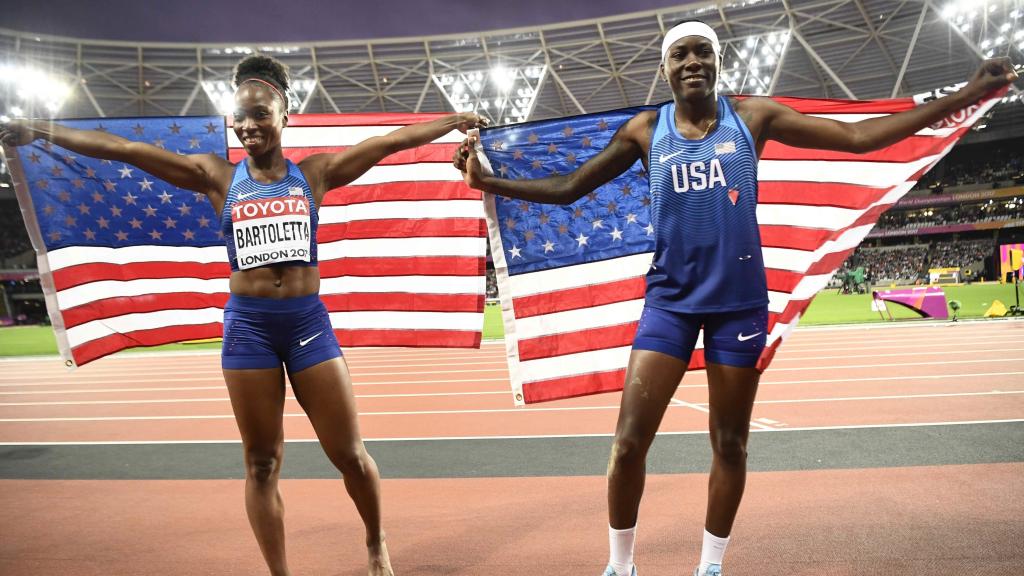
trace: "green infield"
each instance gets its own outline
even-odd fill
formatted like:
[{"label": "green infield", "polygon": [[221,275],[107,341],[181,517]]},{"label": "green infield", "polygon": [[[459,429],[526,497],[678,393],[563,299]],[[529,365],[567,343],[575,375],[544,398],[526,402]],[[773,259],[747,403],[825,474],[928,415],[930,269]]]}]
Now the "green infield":
[{"label": "green infield", "polygon": [[[834,290],[823,290],[816,296],[800,321],[800,325],[824,325],[888,321],[888,314],[884,321],[878,312],[871,310],[872,299],[870,294],[852,295],[840,295]],[[995,299],[999,300],[1008,307],[1016,302],[1012,286],[997,284],[973,284],[943,287],[948,301],[957,299],[961,304],[959,318],[981,318]],[[907,319],[918,318],[918,315],[902,306],[889,303],[887,307],[895,319]],[[1020,288],[1024,296],[1024,287]]]},{"label": "green infield", "polygon": [[57,348],[53,331],[49,326],[17,326],[0,328],[0,356],[24,356],[57,354]]},{"label": "green infield", "polygon": [[[54,334],[51,326],[19,326],[0,328],[0,357],[15,356],[56,355],[58,351]],[[125,353],[160,351],[164,350],[173,351],[187,351],[201,349],[219,349],[221,345],[219,340],[190,343],[181,343],[130,349]]]},{"label": "green infield", "polygon": [[[50,355],[56,355],[58,352],[54,334],[51,326],[19,326],[0,328],[0,357]],[[504,335],[500,306],[496,304],[485,306],[483,336],[485,340],[501,339]],[[191,343],[168,344],[160,346],[129,349],[124,353],[160,351],[188,351],[206,349],[220,349],[220,340]]]},{"label": "green infield", "polygon": [[[818,294],[800,321],[800,325],[816,325],[885,322],[876,311],[871,311],[871,294],[855,295],[838,295],[835,290],[825,290]],[[1016,302],[1012,286],[997,284],[975,284],[943,287],[948,299],[961,302],[960,318],[981,318],[996,298],[1008,307]],[[21,326],[0,328],[0,356],[56,355],[57,349],[52,329],[48,326]],[[485,340],[502,338],[504,334],[500,306],[496,304],[485,305],[483,335]],[[199,343],[173,344],[148,348],[137,348],[126,353],[162,350],[185,351],[201,349],[220,349],[220,341],[205,341]],[[896,319],[918,318],[916,314],[898,305],[889,304],[888,308]],[[1024,296],[1024,287],[1020,289]]]},{"label": "green infield", "polygon": [[500,304],[496,303],[489,303],[485,305],[484,316],[483,337],[485,340],[492,339],[502,339],[504,334],[503,323]]}]

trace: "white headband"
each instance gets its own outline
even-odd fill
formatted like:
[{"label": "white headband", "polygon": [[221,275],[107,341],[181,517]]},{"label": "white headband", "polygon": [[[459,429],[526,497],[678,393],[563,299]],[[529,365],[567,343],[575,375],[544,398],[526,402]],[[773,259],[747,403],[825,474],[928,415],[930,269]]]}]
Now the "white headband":
[{"label": "white headband", "polygon": [[716,58],[720,57],[721,51],[717,35],[711,27],[701,22],[693,21],[689,21],[677,25],[668,31],[663,41],[661,51],[662,57],[662,61],[664,61],[671,46],[680,39],[689,36],[699,36],[708,39],[712,44]]}]

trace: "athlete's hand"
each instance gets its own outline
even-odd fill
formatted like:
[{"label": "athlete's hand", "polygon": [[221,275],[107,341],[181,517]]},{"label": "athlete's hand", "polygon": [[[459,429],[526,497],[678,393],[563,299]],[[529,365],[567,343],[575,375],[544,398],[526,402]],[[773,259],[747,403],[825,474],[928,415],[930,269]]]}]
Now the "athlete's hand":
[{"label": "athlete's hand", "polygon": [[0,143],[7,146],[22,146],[30,143],[38,137],[28,121],[22,120],[8,120],[10,121],[0,123]]},{"label": "athlete's hand", "polygon": [[453,165],[462,172],[465,172],[466,168],[466,160],[472,149],[469,143],[469,138],[465,138],[456,149],[453,155]]},{"label": "athlete's hand", "polygon": [[979,99],[990,92],[1016,81],[1019,77],[1008,57],[990,58],[983,62],[964,88],[964,92],[972,97],[972,101]]},{"label": "athlete's hand", "polygon": [[[461,151],[465,145],[466,153],[462,158],[462,165],[456,162],[456,166],[462,169],[464,181],[469,187],[482,190],[484,174],[475,149],[479,137],[471,136],[464,141],[463,145],[459,145]],[[458,151],[456,156],[459,156]]]},{"label": "athlete's hand", "polygon": [[472,112],[464,112],[458,114],[457,128],[460,132],[465,133],[470,129],[486,127],[489,123],[488,119]]}]

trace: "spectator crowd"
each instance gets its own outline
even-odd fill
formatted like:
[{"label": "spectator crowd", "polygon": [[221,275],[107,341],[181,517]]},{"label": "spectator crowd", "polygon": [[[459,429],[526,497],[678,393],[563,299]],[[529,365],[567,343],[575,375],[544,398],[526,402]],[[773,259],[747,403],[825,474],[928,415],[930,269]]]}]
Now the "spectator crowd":
[{"label": "spectator crowd", "polygon": [[951,187],[1009,182],[1024,185],[1024,139],[1014,139],[999,142],[997,146],[986,144],[965,145],[954,150],[919,181],[916,189],[930,188],[937,193]]},{"label": "spectator crowd", "polygon": [[984,240],[934,242],[930,244],[918,244],[894,247],[859,247],[847,260],[837,273],[839,277],[847,271],[858,267],[864,269],[868,282],[880,282],[884,281],[905,282],[927,281],[929,268],[969,268],[992,257],[994,246],[992,240]]},{"label": "spectator crowd", "polygon": [[910,210],[891,210],[880,216],[877,228],[881,230],[915,229],[921,227],[1008,220],[1024,219],[1024,200],[1015,198],[1008,200],[991,200],[985,203]]}]

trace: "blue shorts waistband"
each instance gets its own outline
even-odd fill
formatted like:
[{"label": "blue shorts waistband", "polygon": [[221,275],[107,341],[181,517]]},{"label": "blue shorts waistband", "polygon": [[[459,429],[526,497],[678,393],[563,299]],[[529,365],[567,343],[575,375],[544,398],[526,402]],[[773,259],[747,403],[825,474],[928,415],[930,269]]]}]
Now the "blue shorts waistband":
[{"label": "blue shorts waistband", "polygon": [[226,309],[270,313],[293,313],[305,310],[320,303],[320,296],[317,292],[304,296],[278,299],[247,296],[231,294],[226,305]]}]

